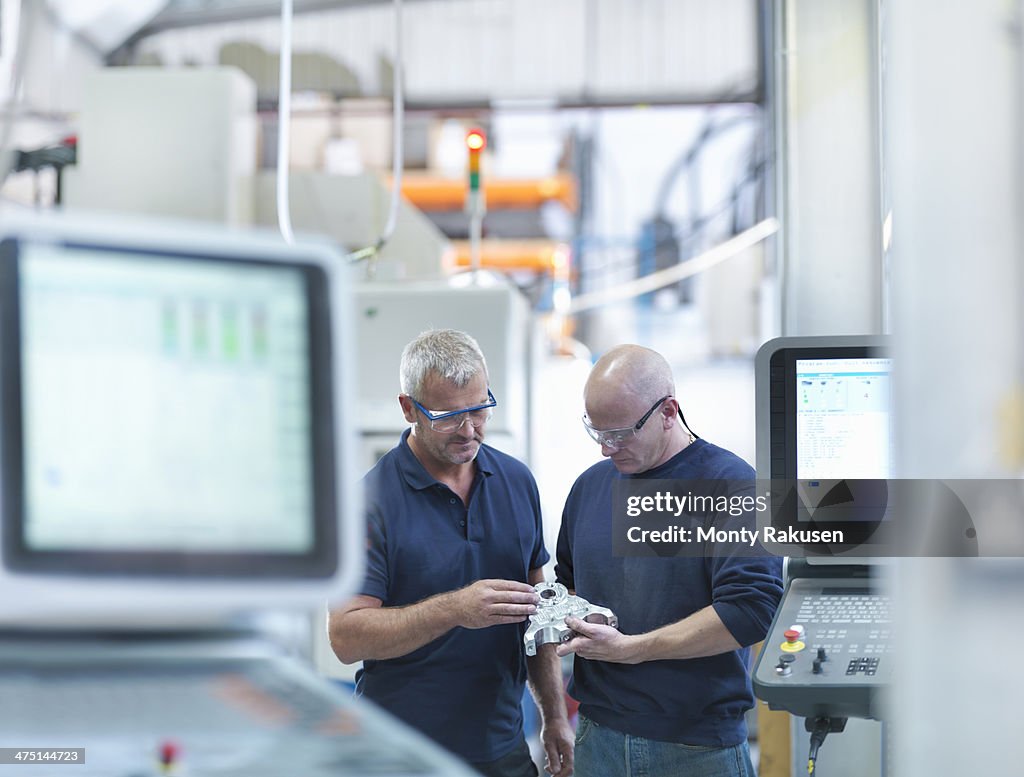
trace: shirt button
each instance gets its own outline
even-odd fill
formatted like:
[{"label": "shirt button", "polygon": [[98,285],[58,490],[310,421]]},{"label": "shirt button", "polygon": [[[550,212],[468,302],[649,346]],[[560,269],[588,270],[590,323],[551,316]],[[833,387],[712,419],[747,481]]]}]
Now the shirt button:
[{"label": "shirt button", "polygon": [[461,521],[460,522],[460,527],[464,527],[466,526],[466,522],[463,520]]},{"label": "shirt button", "polygon": [[451,505],[456,503],[456,499],[454,498],[452,498],[449,500]]}]

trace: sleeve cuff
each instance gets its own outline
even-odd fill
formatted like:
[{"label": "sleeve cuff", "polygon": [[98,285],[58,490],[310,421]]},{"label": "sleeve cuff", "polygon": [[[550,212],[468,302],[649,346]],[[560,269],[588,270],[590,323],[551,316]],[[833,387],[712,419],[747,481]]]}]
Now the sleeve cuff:
[{"label": "sleeve cuff", "polygon": [[712,605],[721,620],[734,639],[743,647],[752,645],[762,640],[765,636],[765,632],[749,616],[743,608],[731,602],[714,602]]}]

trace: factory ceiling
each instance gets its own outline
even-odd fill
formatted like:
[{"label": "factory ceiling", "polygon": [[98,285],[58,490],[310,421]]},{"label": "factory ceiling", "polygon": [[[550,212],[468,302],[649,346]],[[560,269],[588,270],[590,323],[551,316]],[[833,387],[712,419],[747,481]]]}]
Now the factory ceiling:
[{"label": "factory ceiling", "polygon": [[[139,31],[135,37],[141,37],[170,29],[280,15],[281,0],[169,0],[164,9]],[[391,2],[391,0],[292,0],[295,14],[301,13],[370,5]]]},{"label": "factory ceiling", "polygon": [[[761,102],[763,33],[758,0],[644,0],[642,14],[634,0],[405,0],[404,50],[408,105],[471,107],[491,104],[496,100],[539,100],[565,107]],[[249,72],[274,71],[282,0],[45,0],[61,26],[72,30],[110,65],[204,66],[231,63]],[[294,0],[294,54],[352,72],[332,93],[387,98],[395,54],[392,0]],[[240,47],[256,53],[253,68],[224,56]],[[272,103],[275,87],[263,90]]]}]

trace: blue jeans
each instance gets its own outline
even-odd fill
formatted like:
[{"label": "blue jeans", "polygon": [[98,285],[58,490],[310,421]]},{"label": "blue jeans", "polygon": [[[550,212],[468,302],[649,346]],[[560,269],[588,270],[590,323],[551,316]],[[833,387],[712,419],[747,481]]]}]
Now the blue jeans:
[{"label": "blue jeans", "polygon": [[690,745],[658,741],[622,733],[596,723],[580,714],[576,734],[574,777],[756,777],[750,758],[747,742],[724,748]]}]

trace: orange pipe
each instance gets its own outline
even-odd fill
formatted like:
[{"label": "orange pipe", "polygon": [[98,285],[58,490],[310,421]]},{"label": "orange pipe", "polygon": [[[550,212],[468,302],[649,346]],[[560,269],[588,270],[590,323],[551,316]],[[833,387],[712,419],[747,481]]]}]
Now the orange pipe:
[{"label": "orange pipe", "polygon": [[[526,270],[555,274],[560,277],[567,274],[569,263],[569,248],[563,243],[547,240],[484,240],[481,245],[481,267],[503,271]],[[471,262],[469,241],[452,241],[455,267],[471,267]]]},{"label": "orange pipe", "polygon": [[[568,210],[575,212],[577,205],[577,195],[575,181],[570,174],[561,172],[551,176],[529,179],[493,179],[484,177],[483,186],[487,207],[492,208],[537,208],[546,201],[553,200],[561,202]],[[421,210],[458,210],[464,207],[468,185],[465,179],[412,174],[407,172],[402,177],[402,195]]]}]

